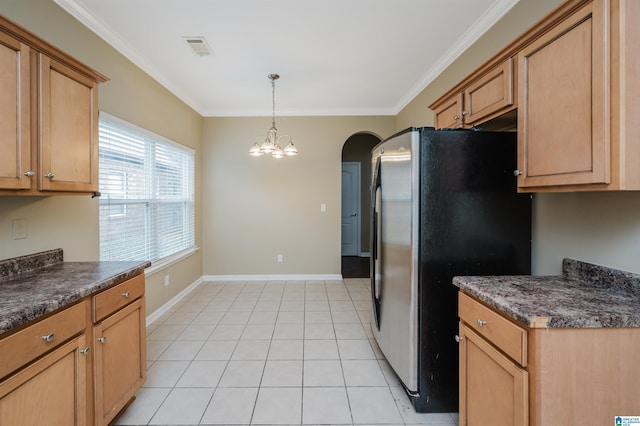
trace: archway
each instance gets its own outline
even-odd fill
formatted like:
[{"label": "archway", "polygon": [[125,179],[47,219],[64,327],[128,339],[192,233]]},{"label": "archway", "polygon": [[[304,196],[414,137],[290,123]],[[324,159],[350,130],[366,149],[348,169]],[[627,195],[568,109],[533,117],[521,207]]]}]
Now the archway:
[{"label": "archway", "polygon": [[341,271],[343,278],[364,278],[369,277],[370,216],[371,204],[370,184],[371,168],[371,149],[382,140],[378,136],[365,132],[360,132],[351,136],[345,141],[342,151],[342,210],[341,233],[341,256],[342,262]]}]

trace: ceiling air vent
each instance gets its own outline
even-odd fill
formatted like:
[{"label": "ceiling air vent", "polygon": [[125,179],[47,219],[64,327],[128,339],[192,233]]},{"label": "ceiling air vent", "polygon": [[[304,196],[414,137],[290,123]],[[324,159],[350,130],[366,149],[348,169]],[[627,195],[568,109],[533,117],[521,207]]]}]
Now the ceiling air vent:
[{"label": "ceiling air vent", "polygon": [[182,37],[191,48],[196,55],[203,56],[212,55],[213,53],[210,48],[204,37]]}]

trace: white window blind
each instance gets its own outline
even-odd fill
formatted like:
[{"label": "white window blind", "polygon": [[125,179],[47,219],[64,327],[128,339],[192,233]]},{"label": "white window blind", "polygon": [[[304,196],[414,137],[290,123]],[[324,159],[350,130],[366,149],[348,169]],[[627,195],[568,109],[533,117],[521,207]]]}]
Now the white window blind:
[{"label": "white window blind", "polygon": [[194,151],[153,133],[105,113],[101,112],[99,123],[99,177],[101,197],[100,202],[100,260],[149,260],[154,262],[195,246],[194,187]]}]

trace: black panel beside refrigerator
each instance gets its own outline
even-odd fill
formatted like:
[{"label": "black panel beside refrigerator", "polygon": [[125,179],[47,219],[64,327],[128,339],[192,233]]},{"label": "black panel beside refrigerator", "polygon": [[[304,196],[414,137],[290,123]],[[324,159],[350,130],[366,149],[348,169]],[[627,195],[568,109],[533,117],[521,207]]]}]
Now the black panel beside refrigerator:
[{"label": "black panel beside refrigerator", "polygon": [[436,131],[431,128],[410,128],[380,143],[372,150],[372,222],[371,273],[373,305],[372,328],[379,347],[403,383],[417,412],[458,412],[458,346],[454,339],[458,331],[457,290],[452,284],[452,277],[459,275],[507,275],[530,274],[531,234],[531,195],[516,192],[516,134],[508,132],[487,132],[460,130]]}]

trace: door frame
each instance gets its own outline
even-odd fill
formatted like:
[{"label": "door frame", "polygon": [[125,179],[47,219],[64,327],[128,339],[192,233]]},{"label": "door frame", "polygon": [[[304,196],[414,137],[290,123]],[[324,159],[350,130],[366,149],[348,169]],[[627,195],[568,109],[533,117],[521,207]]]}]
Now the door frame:
[{"label": "door frame", "polygon": [[[341,175],[345,165],[355,166],[357,178],[355,184],[355,192],[357,196],[357,201],[356,205],[357,209],[356,222],[355,226],[356,228],[356,256],[361,257],[361,231],[362,221],[361,217],[362,203],[361,187],[362,183],[361,168],[361,163],[359,162],[348,161],[348,162],[343,161],[341,164]],[[344,192],[344,181],[341,177],[341,199]],[[341,225],[342,223],[343,207],[341,204]],[[342,251],[342,233],[341,236],[341,256],[343,256]]]}]

